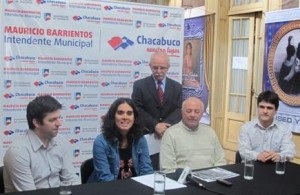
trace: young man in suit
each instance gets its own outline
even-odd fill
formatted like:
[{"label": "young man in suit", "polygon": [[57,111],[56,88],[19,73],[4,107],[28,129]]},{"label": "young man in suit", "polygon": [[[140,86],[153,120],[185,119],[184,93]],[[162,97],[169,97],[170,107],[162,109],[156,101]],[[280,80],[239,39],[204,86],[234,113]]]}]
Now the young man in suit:
[{"label": "young man in suit", "polygon": [[138,108],[145,126],[149,133],[155,133],[156,137],[161,138],[167,128],[181,120],[182,89],[182,85],[166,76],[170,66],[169,57],[166,52],[157,52],[152,54],[149,65],[151,69],[152,75],[134,82],[132,96],[132,98]]}]

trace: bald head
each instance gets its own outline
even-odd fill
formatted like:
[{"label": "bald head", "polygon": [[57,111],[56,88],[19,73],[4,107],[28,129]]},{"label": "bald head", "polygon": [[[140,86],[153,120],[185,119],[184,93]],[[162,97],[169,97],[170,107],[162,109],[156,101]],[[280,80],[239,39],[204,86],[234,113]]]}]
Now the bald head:
[{"label": "bald head", "polygon": [[150,65],[156,61],[158,59],[164,60],[166,63],[167,64],[169,65],[169,57],[167,53],[162,51],[158,51],[160,52],[156,52],[151,55],[150,61]]},{"label": "bald head", "polygon": [[199,98],[195,97],[189,97],[183,102],[182,107],[182,122],[189,128],[193,130],[197,129],[199,124],[199,122],[202,116],[204,111],[204,107],[203,103]]},{"label": "bald head", "polygon": [[154,52],[151,57],[149,66],[150,66],[152,73],[153,77],[154,75],[155,80],[160,81],[164,79],[168,70],[170,66],[169,59],[169,57],[166,52]]}]

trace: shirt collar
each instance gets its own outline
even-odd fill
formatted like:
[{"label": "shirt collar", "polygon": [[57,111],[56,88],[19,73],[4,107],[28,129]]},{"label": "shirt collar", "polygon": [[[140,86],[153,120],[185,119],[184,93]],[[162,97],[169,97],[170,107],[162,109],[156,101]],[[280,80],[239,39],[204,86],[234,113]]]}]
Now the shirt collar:
[{"label": "shirt collar", "polygon": [[267,128],[263,127],[258,119],[259,118],[255,119],[255,125],[262,129],[267,130],[272,128],[278,126],[278,122],[274,119],[272,123],[271,122],[271,126],[270,124]]},{"label": "shirt collar", "polygon": [[194,129],[191,129],[185,125],[181,120],[180,122],[181,126],[187,131],[193,133],[193,132],[197,132],[199,129],[199,124],[197,128],[193,130]]},{"label": "shirt collar", "polygon": [[[46,148],[47,148],[36,134],[33,130],[29,129],[28,132],[28,136],[30,140],[32,147],[35,152],[39,150],[41,147]],[[49,148],[51,148],[57,145],[57,143],[54,138],[49,141],[48,149]]]},{"label": "shirt collar", "polygon": [[[162,85],[165,86],[166,82],[166,77],[164,77],[164,79],[162,81]],[[157,82],[158,82],[154,77],[153,75],[153,78],[155,82],[155,83],[157,87]]]}]

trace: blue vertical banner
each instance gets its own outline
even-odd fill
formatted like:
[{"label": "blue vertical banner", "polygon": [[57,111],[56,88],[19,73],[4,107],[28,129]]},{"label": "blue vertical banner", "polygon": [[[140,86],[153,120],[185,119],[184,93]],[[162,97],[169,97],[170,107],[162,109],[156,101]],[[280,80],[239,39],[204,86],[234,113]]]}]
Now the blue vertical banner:
[{"label": "blue vertical banner", "polygon": [[264,61],[263,84],[264,90],[271,90],[277,93],[280,98],[280,104],[276,115],[276,119],[284,123],[287,128],[296,133],[300,133],[300,59],[300,9],[291,9],[289,10],[283,10],[266,13],[266,22],[265,27],[266,31],[265,36],[265,52]]},{"label": "blue vertical banner", "polygon": [[183,66],[182,73],[183,95],[183,100],[191,96],[200,98],[203,102],[205,111],[201,120],[202,123],[210,124],[209,105],[208,100],[209,102],[209,93],[205,77],[204,53],[205,23],[205,16],[190,18],[184,20],[184,33]]}]

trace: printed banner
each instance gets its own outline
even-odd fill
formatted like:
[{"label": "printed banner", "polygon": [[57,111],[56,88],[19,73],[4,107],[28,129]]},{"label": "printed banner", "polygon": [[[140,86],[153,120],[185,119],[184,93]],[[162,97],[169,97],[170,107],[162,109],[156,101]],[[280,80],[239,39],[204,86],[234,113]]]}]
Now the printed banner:
[{"label": "printed banner", "polygon": [[281,101],[279,107],[276,117],[277,120],[283,122],[287,128],[296,133],[300,133],[300,59],[300,9],[292,9],[290,10],[285,10],[266,13],[266,34],[264,70],[264,86],[265,90],[274,90],[279,96]]},{"label": "printed banner", "polygon": [[200,17],[192,18],[185,19],[184,28],[184,44],[183,67],[183,74],[182,78],[183,88],[183,98],[185,99],[191,96],[195,97],[199,97],[203,102],[205,111],[202,118],[201,117],[201,122],[206,124],[210,124],[209,106],[208,102],[209,98],[209,94],[207,84],[205,78],[204,52],[204,40],[205,16]]},{"label": "printed banner", "polygon": [[115,99],[121,97],[130,97],[134,81],[151,74],[149,66],[149,58],[154,51],[166,51],[170,56],[171,67],[167,76],[181,82],[181,69],[183,42],[184,9],[120,2],[103,1],[97,2],[93,1],[35,0],[6,0],[0,2],[1,16],[1,35],[0,60],[2,65],[0,73],[2,86],[1,91],[2,122],[1,127],[2,133],[1,138],[0,154],[2,158],[6,150],[16,137],[26,132],[28,128],[26,117],[26,107],[29,101],[40,95],[48,94],[54,96],[63,106],[62,114],[63,125],[59,130],[60,134],[64,135],[70,143],[74,159],[73,163],[78,173],[81,163],[92,156],[92,145],[95,138],[101,131],[101,119]]}]

